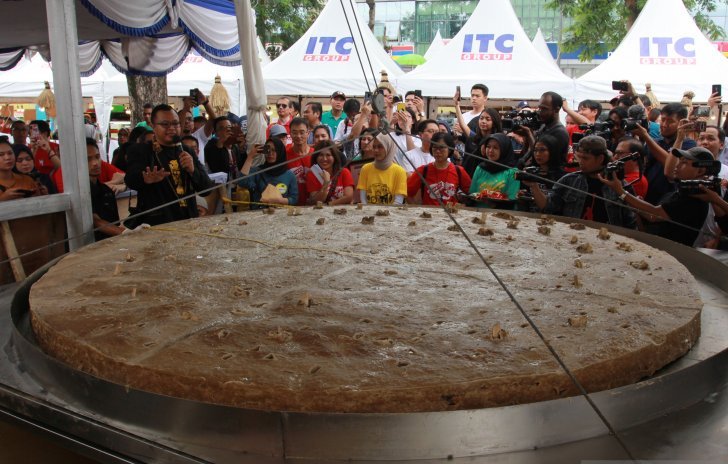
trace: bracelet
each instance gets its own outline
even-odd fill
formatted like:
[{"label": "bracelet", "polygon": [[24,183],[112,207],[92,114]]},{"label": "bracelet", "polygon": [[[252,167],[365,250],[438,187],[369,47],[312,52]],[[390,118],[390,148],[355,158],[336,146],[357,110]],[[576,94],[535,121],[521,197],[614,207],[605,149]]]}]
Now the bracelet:
[{"label": "bracelet", "polygon": [[626,191],[619,195],[619,199],[623,202],[625,202],[627,196],[627,192]]}]

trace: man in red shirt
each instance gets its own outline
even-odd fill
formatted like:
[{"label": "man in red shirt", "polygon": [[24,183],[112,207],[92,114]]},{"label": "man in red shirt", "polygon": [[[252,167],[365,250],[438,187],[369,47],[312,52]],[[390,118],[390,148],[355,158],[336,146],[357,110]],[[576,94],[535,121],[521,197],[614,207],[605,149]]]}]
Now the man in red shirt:
[{"label": "man in red shirt", "polygon": [[[115,194],[126,190],[126,186],[124,183],[124,179],[125,173],[115,166],[102,160],[100,162],[100,173],[98,176],[98,181],[105,184],[113,190]],[[62,169],[58,168],[52,173],[51,178],[59,193],[63,192],[64,185],[63,187]]]},{"label": "man in red shirt", "polygon": [[286,155],[288,162],[288,168],[293,172],[297,179],[299,188],[298,205],[305,205],[308,197],[306,186],[306,175],[311,165],[310,154],[315,150],[307,144],[309,128],[307,121],[302,118],[294,118],[290,123],[290,133],[292,141],[286,148]]}]

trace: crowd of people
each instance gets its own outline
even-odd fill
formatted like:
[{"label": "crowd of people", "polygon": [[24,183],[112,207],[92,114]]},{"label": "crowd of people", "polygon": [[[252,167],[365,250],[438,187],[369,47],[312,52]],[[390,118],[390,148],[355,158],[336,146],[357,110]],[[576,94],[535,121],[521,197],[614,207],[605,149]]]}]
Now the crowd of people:
[{"label": "crowd of people", "polygon": [[[513,111],[503,114],[488,105],[488,86],[476,83],[470,90],[469,111],[463,112],[459,86],[453,98],[455,121],[428,119],[423,96],[416,89],[399,98],[392,86],[385,82],[376,90],[382,98],[358,100],[336,90],[329,98],[330,110],[324,112],[322,102],[310,101],[301,108],[297,99],[282,97],[276,101],[277,119],[268,125],[265,144],[246,147],[245,122],[234,115],[216,115],[204,94],[198,90],[178,111],[166,104],[144,106],[144,121],[132,129],[118,131],[119,146],[109,164],[101,160],[95,139],[87,139],[90,182],[97,238],[129,232],[143,223],[152,225],[194,217],[216,208],[203,198],[213,187],[209,174],[222,173],[250,200],[239,208],[349,203],[442,205],[456,202],[472,206],[549,213],[648,231],[689,246],[728,249],[728,193],[728,151],[725,146],[725,127],[719,127],[721,96],[713,93],[708,103],[711,113],[707,120],[696,118],[690,104],[674,103],[658,106],[650,97],[637,94],[629,82],[607,112],[597,100],[583,100],[574,111],[556,92],[543,92],[536,109],[521,101]],[[50,139],[50,129],[45,121],[13,121],[10,139],[0,139],[0,201],[63,192],[59,145]],[[113,195],[128,188],[137,191],[136,221],[120,225]],[[208,117],[192,117],[194,106],[203,105]]]}]

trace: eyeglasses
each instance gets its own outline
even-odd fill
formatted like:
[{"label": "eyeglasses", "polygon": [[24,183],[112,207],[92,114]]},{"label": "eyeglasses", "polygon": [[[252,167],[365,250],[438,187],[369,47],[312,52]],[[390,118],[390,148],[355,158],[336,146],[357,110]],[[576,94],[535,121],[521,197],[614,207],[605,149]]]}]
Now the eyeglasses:
[{"label": "eyeglasses", "polygon": [[283,104],[280,103],[276,104],[276,107],[279,108],[287,108],[288,106],[288,104]]},{"label": "eyeglasses", "polygon": [[180,122],[178,121],[172,121],[174,122],[166,121],[162,121],[164,122],[159,122],[154,124],[163,127],[161,128],[167,129],[171,127],[180,127]]}]

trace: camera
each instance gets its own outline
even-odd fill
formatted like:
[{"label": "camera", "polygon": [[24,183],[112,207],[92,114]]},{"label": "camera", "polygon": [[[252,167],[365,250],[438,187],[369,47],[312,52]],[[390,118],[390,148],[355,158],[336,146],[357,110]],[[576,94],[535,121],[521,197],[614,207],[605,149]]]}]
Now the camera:
[{"label": "camera", "polygon": [[649,121],[646,119],[637,119],[629,118],[624,121],[623,126],[625,131],[631,131],[635,129],[640,126],[647,130],[649,129]]},{"label": "camera", "polygon": [[523,182],[523,181],[530,182],[541,182],[542,180],[540,176],[538,176],[539,172],[539,166],[529,166],[524,168],[520,171],[515,171],[514,176],[515,180]]},{"label": "camera", "polygon": [[[603,171],[603,175],[606,179],[610,179],[614,172],[619,180],[624,180],[625,174],[625,164],[630,161],[641,161],[641,156],[637,151],[618,160],[612,161],[608,163],[605,167]],[[641,173],[641,166],[640,171]]]},{"label": "camera", "polygon": [[583,134],[574,133],[572,137],[572,141],[577,144],[582,138],[591,135],[598,136],[608,141],[612,138],[611,130],[614,126],[614,122],[611,120],[600,122],[596,122],[592,124],[585,124],[579,125],[579,129],[584,131]]},{"label": "camera", "polygon": [[714,177],[710,179],[706,179],[678,180],[677,183],[678,190],[681,195],[695,195],[703,193],[699,186],[703,186],[720,194],[721,180],[719,177]]},{"label": "camera", "polygon": [[520,110],[522,111],[510,111],[505,114],[502,120],[502,127],[504,131],[511,132],[517,128],[523,126],[527,127],[533,130],[536,130],[540,128],[542,124],[539,113],[538,111]]}]

